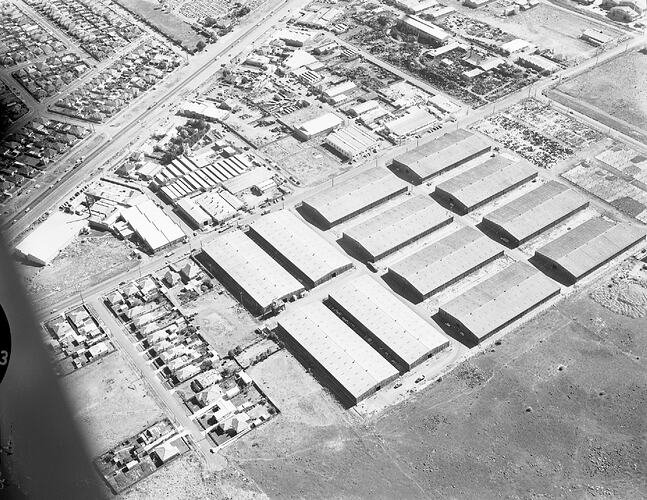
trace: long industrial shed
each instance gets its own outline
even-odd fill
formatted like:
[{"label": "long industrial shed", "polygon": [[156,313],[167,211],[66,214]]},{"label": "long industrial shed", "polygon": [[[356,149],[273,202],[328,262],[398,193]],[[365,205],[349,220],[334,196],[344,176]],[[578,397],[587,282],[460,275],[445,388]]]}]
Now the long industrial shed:
[{"label": "long industrial shed", "polygon": [[351,406],[366,398],[399,376],[398,370],[385,359],[329,309],[319,302],[314,302],[289,311],[279,317],[277,328],[295,355],[305,366],[312,366],[323,381],[339,398],[344,403]]},{"label": "long industrial shed", "polygon": [[485,230],[495,236],[508,245],[517,246],[527,241],[544,231],[556,225],[579,211],[588,207],[589,202],[575,191],[556,181],[550,181],[525,194],[488,214],[483,218],[482,225]]},{"label": "long industrial shed", "polygon": [[465,227],[425,247],[389,267],[387,278],[392,280],[405,289],[405,295],[413,297],[417,301],[422,301],[443,288],[448,286],[504,254],[504,248],[477,230],[471,227]]},{"label": "long industrial shed", "polygon": [[538,173],[528,162],[522,160],[516,161],[504,156],[497,156],[487,160],[483,163],[437,185],[435,189],[435,196],[459,214],[465,214],[522,185],[537,177]]},{"label": "long industrial shed", "polygon": [[401,171],[415,184],[420,184],[428,179],[457,167],[491,150],[491,143],[485,138],[463,129],[459,129],[448,133],[399,156],[394,159],[392,164],[395,169]]},{"label": "long industrial shed", "polygon": [[329,293],[329,304],[352,323],[354,327],[364,335],[383,352],[387,352],[388,356],[401,371],[408,371],[448,346],[450,341],[436,328],[426,321],[367,274],[346,282]]},{"label": "long industrial shed", "polygon": [[337,249],[290,211],[286,210],[281,210],[263,216],[251,224],[248,235],[298,279],[305,284],[307,288],[312,288],[350,269],[353,265],[349,258],[344,255]]},{"label": "long industrial shed", "polygon": [[535,259],[547,267],[556,271],[567,283],[572,284],[602,266],[607,262],[645,239],[645,230],[636,226],[626,223],[615,223],[599,218],[593,218],[574,228],[558,238],[535,251]]},{"label": "long industrial shed", "polygon": [[324,190],[308,198],[302,202],[301,208],[307,217],[321,228],[326,229],[341,223],[394,197],[407,191],[408,187],[406,183],[386,169],[379,167],[374,167]]},{"label": "long industrial shed", "polygon": [[413,196],[404,202],[385,211],[343,232],[343,240],[355,250],[356,254],[361,256],[365,260],[374,262],[387,256],[408,245],[443,226],[452,222],[453,216],[428,197],[424,196]]},{"label": "long industrial shed", "polygon": [[203,245],[204,263],[223,284],[254,314],[263,315],[270,313],[274,306],[304,291],[304,286],[292,276],[267,254],[242,231],[232,231],[216,238]]},{"label": "long industrial shed", "polygon": [[560,293],[560,286],[531,265],[524,262],[516,262],[457,297],[439,308],[439,316],[441,320],[454,327],[476,343],[479,343],[540,305]]}]

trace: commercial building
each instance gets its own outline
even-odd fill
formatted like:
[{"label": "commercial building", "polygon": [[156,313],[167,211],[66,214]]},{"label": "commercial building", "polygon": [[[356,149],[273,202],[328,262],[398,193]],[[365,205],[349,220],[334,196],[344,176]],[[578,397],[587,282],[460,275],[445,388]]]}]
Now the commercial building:
[{"label": "commercial building", "polygon": [[615,223],[599,218],[593,218],[571,230],[537,250],[534,258],[546,267],[555,271],[567,282],[572,284],[602,266],[607,262],[645,239],[645,231],[638,227],[625,223]]},{"label": "commercial building", "polygon": [[390,292],[368,275],[364,275],[344,283],[329,293],[329,305],[350,321],[355,329],[368,338],[371,343],[402,371],[408,371],[448,346],[450,342],[440,331],[422,318]]},{"label": "commercial building", "polygon": [[352,267],[352,262],[337,249],[290,211],[282,210],[264,215],[251,224],[248,235],[307,287],[312,288],[344,272]]},{"label": "commercial building", "polygon": [[324,90],[322,94],[325,100],[329,101],[329,102],[339,95],[344,94],[353,90],[357,88],[354,82],[347,80],[346,81],[339,83],[328,88]]},{"label": "commercial building", "polygon": [[524,51],[524,50],[528,49],[533,46],[527,41],[523,39],[517,38],[502,44],[500,47],[504,54],[509,55]]},{"label": "commercial building", "polygon": [[419,184],[432,177],[441,174],[490,151],[491,145],[489,141],[482,137],[462,129],[447,133],[394,159],[393,164],[394,168],[403,171],[414,183]]},{"label": "commercial building", "polygon": [[355,254],[368,261],[374,262],[408,245],[441,227],[452,222],[453,216],[428,197],[424,196],[409,197],[403,202],[363,222],[344,231],[343,236],[344,242],[353,249]]},{"label": "commercial building", "polygon": [[327,113],[316,118],[307,121],[303,123],[295,129],[295,135],[299,138],[306,140],[322,135],[326,134],[337,128],[343,124],[343,119],[335,114],[333,113]]},{"label": "commercial building", "polygon": [[591,44],[595,46],[599,46],[611,42],[613,38],[600,31],[592,29],[586,29],[582,34],[581,38]]},{"label": "commercial building", "polygon": [[157,252],[183,240],[186,236],[180,227],[160,208],[151,200],[148,199],[147,200],[135,206],[123,209],[120,212],[121,216],[148,250],[153,253]]},{"label": "commercial building", "polygon": [[537,71],[548,73],[554,73],[562,68],[556,63],[544,57],[539,55],[529,54],[524,54],[519,57],[516,61],[519,65],[529,67]]},{"label": "commercial building", "polygon": [[430,41],[437,44],[441,44],[450,38],[450,34],[437,26],[422,19],[414,15],[408,15],[403,18],[398,25],[400,30],[406,33],[412,34],[416,36],[421,40]]},{"label": "commercial building", "polygon": [[530,164],[522,160],[516,161],[504,156],[495,156],[476,166],[436,186],[434,195],[458,213],[464,214],[496,198],[537,177],[538,173]]},{"label": "commercial building", "polygon": [[384,126],[387,137],[398,144],[411,135],[423,132],[437,125],[438,125],[438,118],[427,110],[416,106],[411,108],[403,115],[385,123]]},{"label": "commercial building", "polygon": [[347,112],[352,116],[361,116],[366,113],[376,109],[381,106],[377,100],[371,99],[355,105],[350,107]]},{"label": "commercial building", "polygon": [[483,218],[482,226],[492,234],[508,245],[516,246],[527,241],[540,233],[566,219],[575,213],[588,207],[589,202],[573,190],[555,180],[549,182],[517,198],[488,214]]},{"label": "commercial building", "polygon": [[302,31],[298,31],[285,29],[278,32],[277,38],[283,41],[287,45],[291,46],[300,47],[304,45],[311,37],[309,33]]},{"label": "commercial building", "polygon": [[77,216],[56,211],[43,222],[39,225],[16,246],[16,253],[27,261],[39,265],[46,265],[52,261],[59,253],[62,250],[70,244],[87,222]]},{"label": "commercial building", "polygon": [[367,153],[378,144],[378,138],[371,133],[362,129],[356,125],[351,125],[340,129],[328,135],[325,140],[325,143],[341,155],[350,160],[353,160]]},{"label": "commercial building", "polygon": [[210,216],[197,204],[193,198],[189,197],[185,197],[177,201],[176,204],[178,211],[194,228],[200,228],[210,224],[212,220]]},{"label": "commercial building", "polygon": [[398,377],[398,370],[386,360],[329,309],[319,302],[314,302],[294,309],[279,317],[277,329],[287,344],[304,365],[313,367],[320,378],[339,398],[345,404],[351,406],[371,395],[394,379]]},{"label": "commercial building", "polygon": [[395,0],[395,5],[399,8],[405,12],[409,14],[418,14],[423,12],[433,7],[438,5],[437,0]]},{"label": "commercial building", "polygon": [[285,301],[295,296],[300,295],[304,288],[301,284],[268,255],[242,231],[232,231],[216,238],[203,245],[204,263],[212,272],[231,292],[244,305],[253,313],[259,315],[265,315],[279,309]]},{"label": "commercial building", "polygon": [[271,180],[276,174],[273,170],[268,167],[255,167],[250,170],[237,176],[223,182],[223,187],[232,194],[236,194],[244,191],[249,190],[255,186],[262,185]]},{"label": "commercial building", "polygon": [[473,287],[456,298],[439,307],[439,317],[451,326],[456,328],[475,343],[479,343],[556,295],[560,293],[559,285],[536,269],[525,262],[517,262]]},{"label": "commercial building", "polygon": [[408,190],[407,184],[386,169],[379,167],[374,167],[328,188],[304,200],[301,207],[307,217],[321,227],[326,229],[345,221]]},{"label": "commercial building", "polygon": [[[194,202],[209,216],[212,224],[220,224],[235,216],[241,203],[232,195],[226,191],[216,192],[211,192],[203,193],[193,198]],[[235,200],[233,206],[232,199]]]},{"label": "commercial building", "polygon": [[504,249],[499,245],[477,230],[471,227],[465,227],[431,244],[390,266],[388,272],[388,278],[402,287],[405,294],[417,301],[422,301],[443,288],[449,286],[467,275],[491,262],[504,254]]}]

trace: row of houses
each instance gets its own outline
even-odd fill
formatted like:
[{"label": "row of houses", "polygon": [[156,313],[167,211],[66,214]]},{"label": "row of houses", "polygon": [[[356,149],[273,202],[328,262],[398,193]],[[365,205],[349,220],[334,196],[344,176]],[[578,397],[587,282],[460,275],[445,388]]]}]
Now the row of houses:
[{"label": "row of houses", "polygon": [[14,78],[36,99],[40,101],[52,96],[61,91],[65,87],[81,76],[89,70],[89,66],[75,53],[69,53],[61,56],[51,56],[40,62],[24,67],[13,73]]}]

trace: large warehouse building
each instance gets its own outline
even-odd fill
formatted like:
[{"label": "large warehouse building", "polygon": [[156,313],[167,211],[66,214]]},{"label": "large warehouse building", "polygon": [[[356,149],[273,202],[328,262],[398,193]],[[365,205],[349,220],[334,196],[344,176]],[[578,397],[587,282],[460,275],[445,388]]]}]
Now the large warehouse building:
[{"label": "large warehouse building", "polygon": [[302,363],[307,366],[314,366],[320,377],[343,402],[350,406],[355,404],[369,396],[399,376],[397,369],[393,366],[330,310],[318,301],[294,309],[279,317],[277,329]]},{"label": "large warehouse building", "polygon": [[312,288],[344,272],[352,267],[352,262],[336,248],[291,212],[287,210],[281,210],[263,216],[251,224],[248,235],[287,269],[308,288]]},{"label": "large warehouse building", "polygon": [[398,195],[407,191],[407,184],[386,169],[379,167],[374,167],[331,187],[304,200],[301,208],[308,218],[324,229],[330,228]]},{"label": "large warehouse building", "polygon": [[404,172],[414,183],[419,184],[432,177],[454,168],[470,160],[488,152],[491,148],[490,142],[484,138],[462,129],[447,133],[394,159],[393,164],[394,168]]},{"label": "large warehouse building", "polygon": [[465,227],[427,246],[389,267],[388,278],[402,286],[406,295],[413,297],[416,301],[422,301],[441,289],[450,285],[470,273],[480,268],[504,254],[504,249],[499,245],[477,230],[471,227]]},{"label": "large warehouse building", "polygon": [[407,371],[429,358],[449,345],[448,339],[434,326],[430,324],[368,275],[363,275],[346,283],[329,293],[329,304],[352,323],[353,327],[369,338],[371,343],[387,356],[402,371]]},{"label": "large warehouse building", "polygon": [[121,216],[128,224],[136,234],[148,250],[153,253],[169,247],[174,244],[183,240],[186,236],[179,225],[178,225],[158,206],[150,198],[134,206],[122,209]]},{"label": "large warehouse building", "polygon": [[461,333],[477,343],[482,341],[546,301],[560,293],[559,285],[536,269],[525,262],[517,262],[470,289],[461,295],[440,307],[439,315],[442,320],[459,329]]},{"label": "large warehouse building", "polygon": [[549,228],[553,227],[575,213],[588,207],[589,202],[573,190],[556,181],[551,181],[527,193],[486,215],[483,219],[482,224],[484,228],[507,244],[517,246]]},{"label": "large warehouse building", "polygon": [[355,254],[368,261],[374,262],[406,246],[432,232],[440,227],[452,222],[453,216],[428,197],[424,196],[407,197],[405,202],[391,208],[343,232],[343,241],[353,249]]},{"label": "large warehouse building", "polygon": [[569,283],[573,283],[592,272],[623,252],[645,239],[645,230],[626,223],[617,224],[600,218],[594,218],[576,227],[542,247],[535,252],[535,259],[544,265],[554,270]]},{"label": "large warehouse building", "polygon": [[516,161],[504,156],[496,156],[450,179],[439,184],[435,189],[435,196],[458,213],[465,214],[494,199],[537,177],[538,173],[530,164],[524,161]]},{"label": "large warehouse building", "polygon": [[204,263],[213,273],[231,292],[238,299],[253,313],[259,315],[266,315],[279,307],[286,300],[293,296],[301,293],[305,289],[302,285],[241,231],[232,231],[210,241],[203,245]]}]

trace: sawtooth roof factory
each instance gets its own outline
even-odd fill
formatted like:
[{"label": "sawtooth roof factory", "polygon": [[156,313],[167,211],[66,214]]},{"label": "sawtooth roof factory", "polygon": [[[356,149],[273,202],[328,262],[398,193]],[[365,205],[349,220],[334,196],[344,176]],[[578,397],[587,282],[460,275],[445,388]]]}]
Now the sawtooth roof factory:
[{"label": "sawtooth roof factory", "polygon": [[351,406],[366,398],[399,376],[398,370],[385,359],[329,309],[319,302],[307,304],[279,316],[277,329],[295,354],[305,365],[314,367],[322,382],[329,386],[342,402]]},{"label": "sawtooth roof factory", "polygon": [[374,262],[391,254],[453,221],[453,216],[429,198],[425,196],[414,196],[401,203],[343,232],[343,241],[352,249],[355,254],[368,261]]},{"label": "sawtooth roof factory", "polygon": [[472,227],[464,227],[408,256],[389,267],[388,278],[402,287],[404,293],[419,302],[505,254],[503,247]]},{"label": "sawtooth roof factory", "polygon": [[528,163],[524,161],[516,161],[504,156],[495,156],[482,163],[443,182],[436,186],[434,196],[459,214],[465,214],[512,190],[521,185],[530,181],[538,176],[537,171]]},{"label": "sawtooth roof factory", "polygon": [[532,266],[524,262],[516,262],[457,297],[439,308],[439,317],[450,326],[458,328],[461,334],[465,335],[477,344],[561,292],[559,285]]},{"label": "sawtooth roof factory", "polygon": [[388,359],[403,372],[411,369],[448,346],[450,341],[435,327],[431,325],[368,275],[364,275],[346,282],[331,292],[328,299],[331,307],[351,322],[354,328],[367,338]]},{"label": "sawtooth roof factory", "polygon": [[483,218],[482,227],[508,245],[517,246],[561,222],[575,213],[588,207],[589,202],[573,190],[556,181],[550,181],[517,198],[488,214]]},{"label": "sawtooth roof factory", "polygon": [[554,271],[568,284],[574,283],[622,253],[645,239],[645,231],[638,227],[625,223],[615,223],[599,218],[593,218],[576,227],[542,247],[536,250],[534,259],[543,266]]},{"label": "sawtooth roof factory", "polygon": [[222,235],[203,245],[203,262],[224,285],[253,313],[259,315],[266,315],[280,309],[285,301],[304,292],[304,287],[292,276],[268,255],[242,231],[233,231]]},{"label": "sawtooth roof factory", "polygon": [[352,268],[352,262],[337,249],[290,211],[280,210],[263,216],[250,225],[248,235],[304,284],[308,288],[312,288]]},{"label": "sawtooth roof factory", "polygon": [[315,223],[321,228],[328,229],[378,205],[408,190],[407,184],[382,167],[374,167],[331,187],[304,200],[300,208],[308,219]]},{"label": "sawtooth roof factory", "polygon": [[448,133],[401,155],[393,159],[393,167],[402,172],[415,184],[419,184],[432,177],[452,169],[490,151],[491,145],[487,139],[462,129]]}]

